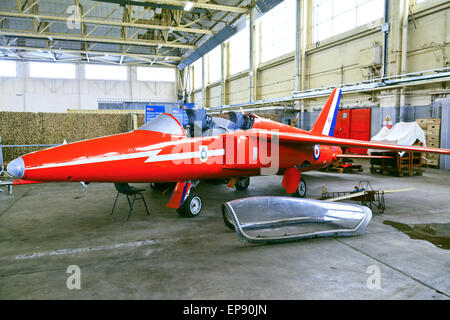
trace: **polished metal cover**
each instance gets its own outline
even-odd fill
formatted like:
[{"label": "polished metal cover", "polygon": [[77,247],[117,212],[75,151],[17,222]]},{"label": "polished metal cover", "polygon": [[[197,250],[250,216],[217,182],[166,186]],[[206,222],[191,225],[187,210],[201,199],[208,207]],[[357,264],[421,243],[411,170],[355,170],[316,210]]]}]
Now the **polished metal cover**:
[{"label": "polished metal cover", "polygon": [[267,196],[269,197],[254,197],[235,200],[224,203],[222,208],[226,222],[233,224],[240,239],[246,242],[282,242],[315,237],[338,236],[351,236],[359,234],[363,231],[371,220],[372,214],[371,209],[359,205],[343,203],[333,203],[324,201],[285,197]]}]

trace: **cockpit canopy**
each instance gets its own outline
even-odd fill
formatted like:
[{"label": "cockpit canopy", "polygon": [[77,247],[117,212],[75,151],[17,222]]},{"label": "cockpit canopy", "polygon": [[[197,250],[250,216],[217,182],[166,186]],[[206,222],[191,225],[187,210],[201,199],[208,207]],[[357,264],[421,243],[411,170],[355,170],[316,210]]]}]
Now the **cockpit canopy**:
[{"label": "cockpit canopy", "polygon": [[[188,117],[188,134],[190,137],[199,136],[215,136],[238,130],[246,130],[252,128],[254,121],[254,116],[233,111],[228,113],[230,118],[230,120],[218,117],[212,117],[206,113],[206,109],[191,109],[186,110]],[[185,132],[182,126],[172,115],[165,113],[162,113],[136,130],[143,130],[156,132],[160,132],[166,134],[179,135],[184,136]]]},{"label": "cockpit canopy", "polygon": [[254,118],[253,116],[233,111],[228,113],[230,120],[218,117],[212,117],[206,113],[206,109],[192,109],[186,110],[188,117],[188,121],[189,133],[191,137],[198,136],[214,136],[237,130],[244,130],[251,129],[254,122]]},{"label": "cockpit canopy", "polygon": [[161,113],[153,119],[145,124],[136,130],[144,130],[164,133],[166,134],[179,135],[184,136],[185,134],[183,127],[180,124],[174,117],[170,115],[165,113]]}]

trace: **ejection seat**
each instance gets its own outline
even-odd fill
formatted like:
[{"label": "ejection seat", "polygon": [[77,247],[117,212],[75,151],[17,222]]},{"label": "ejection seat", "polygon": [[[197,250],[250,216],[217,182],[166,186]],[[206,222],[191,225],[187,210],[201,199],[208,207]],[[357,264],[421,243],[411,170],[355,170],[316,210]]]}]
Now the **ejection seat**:
[{"label": "ejection seat", "polygon": [[203,137],[205,131],[209,129],[214,127],[214,122],[211,117],[212,116],[207,115],[206,110],[207,109],[189,109],[185,111],[187,112],[188,120],[189,132],[191,137],[194,137],[196,130],[199,134],[201,131],[201,133]]},{"label": "ejection seat", "polygon": [[250,115],[244,114],[242,112],[232,111],[228,113],[231,122],[234,123],[234,130],[244,130],[251,129],[253,125],[254,121],[254,117]]}]

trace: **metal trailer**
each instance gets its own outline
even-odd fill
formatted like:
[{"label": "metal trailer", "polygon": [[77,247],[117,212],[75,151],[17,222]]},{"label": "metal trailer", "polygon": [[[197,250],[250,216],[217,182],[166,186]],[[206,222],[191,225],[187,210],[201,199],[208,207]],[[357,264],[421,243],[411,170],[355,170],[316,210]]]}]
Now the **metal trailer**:
[{"label": "metal trailer", "polygon": [[334,201],[344,200],[349,199],[361,203],[361,205],[368,207],[372,210],[377,207],[379,215],[383,213],[385,209],[385,201],[384,197],[385,191],[380,189],[381,190],[374,190],[371,185],[369,181],[360,181],[356,187],[354,191],[338,192],[328,192],[327,190],[323,190],[321,200]]}]

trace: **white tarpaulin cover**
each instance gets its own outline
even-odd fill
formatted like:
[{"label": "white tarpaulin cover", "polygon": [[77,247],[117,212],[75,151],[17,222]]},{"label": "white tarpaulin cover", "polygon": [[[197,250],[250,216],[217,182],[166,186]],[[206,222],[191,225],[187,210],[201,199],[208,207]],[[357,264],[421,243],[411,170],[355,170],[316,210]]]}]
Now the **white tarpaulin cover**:
[{"label": "white tarpaulin cover", "polygon": [[[412,145],[418,140],[423,143],[423,146],[426,146],[426,141],[424,132],[416,122],[399,122],[390,129],[384,126],[375,136],[371,138],[371,141],[408,146]],[[381,150],[369,150],[369,152],[375,152]]]}]

